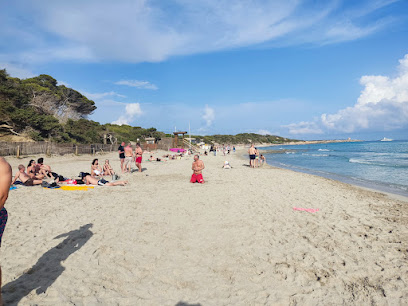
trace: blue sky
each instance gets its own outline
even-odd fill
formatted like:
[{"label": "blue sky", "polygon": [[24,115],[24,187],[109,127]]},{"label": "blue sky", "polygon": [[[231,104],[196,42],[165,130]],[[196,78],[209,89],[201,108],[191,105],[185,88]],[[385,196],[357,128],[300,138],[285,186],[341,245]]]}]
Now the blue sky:
[{"label": "blue sky", "polygon": [[32,1],[16,0],[12,2],[0,1],[0,68],[6,68],[10,75],[22,78],[43,74],[50,74],[60,83],[79,91],[95,102],[98,108],[89,118],[103,123],[110,122],[146,127],[155,127],[160,131],[187,130],[190,121],[192,134],[234,134],[244,132],[254,132],[300,139],[324,139],[349,137],[369,140],[383,138],[408,139],[408,0],[331,0],[319,1],[299,0],[251,1],[173,0],[161,1],[135,0],[129,1],[83,0],[61,1],[50,0]]}]

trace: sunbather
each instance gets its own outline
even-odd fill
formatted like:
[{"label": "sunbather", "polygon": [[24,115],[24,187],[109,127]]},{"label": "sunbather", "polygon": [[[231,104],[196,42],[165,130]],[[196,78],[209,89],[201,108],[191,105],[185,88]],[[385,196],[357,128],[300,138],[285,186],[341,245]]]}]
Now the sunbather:
[{"label": "sunbather", "polygon": [[13,180],[12,179],[12,184],[14,184],[17,180],[18,179],[26,186],[30,186],[39,185],[42,183],[42,179],[34,179],[29,176],[25,171],[25,166],[20,164],[18,167],[19,171],[15,176]]},{"label": "sunbather", "polygon": [[99,177],[103,176],[103,172],[101,166],[100,168],[98,159],[94,159],[92,162],[91,169],[91,176],[94,177]]},{"label": "sunbather", "polygon": [[103,171],[104,175],[108,176],[112,175],[116,174],[115,173],[111,165],[110,164],[108,158],[107,160],[106,158],[105,163],[103,167]]},{"label": "sunbather", "polygon": [[124,186],[128,184],[128,181],[120,181],[110,182],[103,179],[99,179],[99,181],[97,178],[93,177],[90,175],[86,175],[83,179],[86,184],[86,185],[90,185],[113,186]]}]

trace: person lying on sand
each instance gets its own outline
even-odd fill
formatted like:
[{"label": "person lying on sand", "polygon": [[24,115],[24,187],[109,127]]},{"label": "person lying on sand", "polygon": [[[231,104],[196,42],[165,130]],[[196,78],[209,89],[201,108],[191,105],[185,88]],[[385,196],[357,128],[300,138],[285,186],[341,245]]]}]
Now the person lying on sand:
[{"label": "person lying on sand", "polygon": [[150,155],[150,159],[149,157],[148,161],[161,161],[161,159],[159,158],[154,158],[153,155]]},{"label": "person lying on sand", "polygon": [[103,168],[104,175],[111,176],[109,175],[114,175],[115,173],[111,165],[110,164],[108,159],[106,159]]},{"label": "person lying on sand", "polygon": [[120,181],[110,182],[103,179],[98,180],[98,179],[93,177],[90,175],[85,175],[87,176],[83,177],[83,181],[87,184],[85,185],[91,185],[110,186],[124,186],[128,184],[128,181]]},{"label": "person lying on sand", "polygon": [[39,185],[42,183],[42,179],[34,179],[29,176],[25,171],[25,166],[20,164],[18,167],[19,171],[15,176],[11,184],[14,184],[17,180],[18,179],[26,186],[30,186]]},{"label": "person lying on sand", "polygon": [[94,159],[92,162],[91,169],[91,176],[94,177],[102,176],[103,174],[102,168],[99,165],[99,163],[98,159]]}]

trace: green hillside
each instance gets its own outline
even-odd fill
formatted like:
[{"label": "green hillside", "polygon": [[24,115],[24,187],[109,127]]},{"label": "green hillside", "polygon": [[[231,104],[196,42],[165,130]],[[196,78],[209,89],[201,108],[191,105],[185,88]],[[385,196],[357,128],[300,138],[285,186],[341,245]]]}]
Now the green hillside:
[{"label": "green hillside", "polygon": [[[116,140],[120,142],[151,137],[158,139],[171,136],[158,131],[154,128],[147,128],[135,127],[127,125],[101,124],[86,118],[96,109],[95,103],[77,91],[62,85],[57,85],[57,81],[49,75],[41,75],[32,78],[22,79],[10,77],[5,70],[0,70],[0,135],[15,135],[38,141],[48,140],[58,142],[83,143],[101,143],[106,139],[112,141]],[[271,135],[266,136],[250,133],[229,135],[195,136],[207,143],[229,144],[248,143],[252,142],[259,143],[281,143],[293,140]]]}]

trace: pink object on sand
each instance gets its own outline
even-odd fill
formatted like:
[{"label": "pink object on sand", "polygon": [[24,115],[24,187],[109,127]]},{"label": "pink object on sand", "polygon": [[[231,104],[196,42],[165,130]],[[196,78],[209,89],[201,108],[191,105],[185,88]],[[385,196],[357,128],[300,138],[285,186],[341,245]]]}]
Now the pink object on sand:
[{"label": "pink object on sand", "polygon": [[293,210],[304,211],[312,213],[314,213],[318,211],[319,211],[319,209],[305,208],[303,208],[293,207]]}]

